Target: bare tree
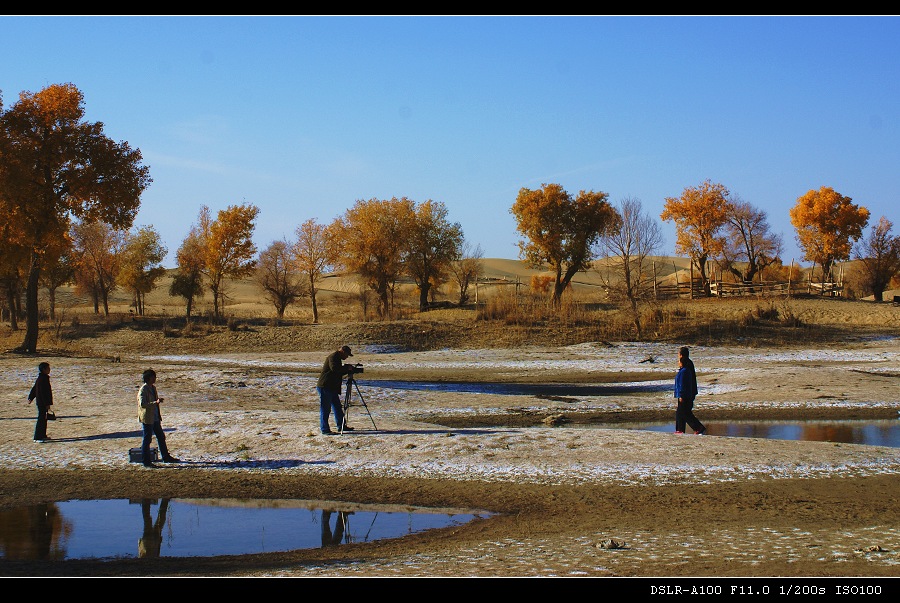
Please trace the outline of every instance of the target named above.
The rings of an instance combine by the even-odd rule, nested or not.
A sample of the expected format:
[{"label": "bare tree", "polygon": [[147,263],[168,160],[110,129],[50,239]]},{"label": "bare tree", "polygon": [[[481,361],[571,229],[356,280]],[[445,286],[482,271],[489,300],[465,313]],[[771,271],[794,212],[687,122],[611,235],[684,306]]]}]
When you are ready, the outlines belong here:
[{"label": "bare tree", "polygon": [[771,233],[766,213],[733,194],[728,203],[725,228],[727,233],[722,250],[722,256],[718,263],[721,268],[731,273],[740,281],[749,282],[768,267],[780,259],[783,247],[781,235]]},{"label": "bare tree", "polygon": [[855,256],[862,264],[863,286],[871,291],[876,301],[883,301],[883,292],[888,289],[892,279],[900,272],[900,237],[892,234],[892,222],[886,218],[882,216],[872,228],[868,237],[863,237],[855,250]]},{"label": "bare tree", "polygon": [[651,256],[656,254],[663,240],[659,224],[649,215],[643,212],[641,200],[631,197],[626,197],[617,204],[616,209],[621,219],[619,230],[604,234],[599,241],[608,264],[616,275],[616,279],[606,278],[606,284],[610,289],[628,300],[638,338],[643,334],[638,307],[639,302],[651,293],[654,279]]},{"label": "bare tree", "polygon": [[474,247],[467,241],[463,240],[457,260],[450,263],[448,268],[458,287],[459,295],[458,305],[462,306],[468,303],[470,298],[469,288],[472,284],[477,283],[477,279],[481,277],[484,271],[483,252],[480,244]]},{"label": "bare tree", "polygon": [[278,319],[283,318],[287,306],[295,302],[306,294],[305,282],[301,280],[299,272],[296,268],[290,245],[286,240],[272,242],[267,248],[260,252],[255,271],[255,279],[267,299],[274,304]]}]

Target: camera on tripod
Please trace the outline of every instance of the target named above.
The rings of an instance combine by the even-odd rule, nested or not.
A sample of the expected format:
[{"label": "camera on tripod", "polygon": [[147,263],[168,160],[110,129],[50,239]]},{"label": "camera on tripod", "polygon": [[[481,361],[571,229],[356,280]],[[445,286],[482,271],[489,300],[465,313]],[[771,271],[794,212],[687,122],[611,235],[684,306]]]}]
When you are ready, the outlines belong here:
[{"label": "camera on tripod", "polygon": [[350,370],[349,371],[350,374],[360,373],[364,373],[364,368],[362,364],[358,363],[354,365],[348,365]]}]

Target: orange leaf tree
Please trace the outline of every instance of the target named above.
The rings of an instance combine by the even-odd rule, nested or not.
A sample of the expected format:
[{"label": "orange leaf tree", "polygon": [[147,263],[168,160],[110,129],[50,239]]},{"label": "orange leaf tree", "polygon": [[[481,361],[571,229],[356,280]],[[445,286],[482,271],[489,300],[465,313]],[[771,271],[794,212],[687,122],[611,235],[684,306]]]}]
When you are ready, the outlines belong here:
[{"label": "orange leaf tree", "polygon": [[195,224],[183,241],[176,254],[177,267],[171,283],[169,292],[170,296],[180,296],[186,300],[186,322],[190,321],[194,300],[203,295],[204,291],[203,275],[204,265],[204,253],[203,238],[199,224]]},{"label": "orange leaf tree", "polygon": [[415,202],[405,197],[399,199],[395,197],[389,200],[371,199],[367,201],[359,200],[340,217],[330,224],[327,230],[328,236],[335,241],[336,249],[335,265],[348,271],[358,274],[367,287],[374,291],[379,301],[379,313],[383,319],[390,315],[394,289],[405,268],[404,262],[409,236],[415,220]]},{"label": "orange leaf tree", "polygon": [[41,271],[40,284],[46,288],[48,293],[49,319],[56,321],[56,297],[57,291],[60,287],[73,281],[76,267],[75,254],[69,234],[64,237],[54,241],[44,248],[44,264]]},{"label": "orange leaf tree", "polygon": [[520,255],[534,267],[542,267],[547,264],[556,272],[552,296],[553,303],[558,306],[562,294],[576,273],[591,268],[591,263],[595,259],[594,248],[600,237],[620,227],[620,216],[608,201],[608,193],[581,190],[575,199],[558,184],[543,184],[540,190],[521,189],[510,211],[517,219],[517,230],[526,238],[519,242]]},{"label": "orange leaf tree", "polygon": [[798,243],[804,252],[804,259],[819,264],[822,269],[822,282],[829,278],[834,262],[849,259],[853,243],[860,238],[869,218],[869,211],[864,207],[853,204],[851,198],[840,194],[830,187],[823,187],[817,190],[811,190],[797,199],[796,205],[790,210],[790,220],[796,230]]},{"label": "orange leaf tree", "polygon": [[135,309],[138,316],[143,316],[145,311],[145,296],[154,289],[158,280],[165,275],[165,269],[162,265],[163,260],[168,252],[167,248],[163,245],[159,234],[152,225],[140,227],[126,236],[125,244],[119,277],[119,281],[122,286],[132,292]]},{"label": "orange leaf tree", "polygon": [[298,269],[305,277],[308,291],[311,301],[314,323],[318,323],[318,312],[317,301],[318,285],[325,273],[334,264],[335,248],[330,239],[326,235],[326,227],[313,219],[308,219],[297,227],[295,234],[297,238],[292,249],[294,260]]},{"label": "orange leaf tree", "polygon": [[216,220],[212,220],[208,206],[201,207],[199,221],[202,244],[204,272],[209,280],[209,288],[213,295],[214,316],[218,318],[223,310],[227,293],[225,286],[225,277],[238,279],[248,276],[255,270],[257,249],[252,240],[255,223],[259,210],[255,205],[246,204],[232,205],[218,212]]},{"label": "orange leaf tree", "polygon": [[428,200],[415,206],[412,226],[407,239],[408,246],[406,254],[405,270],[413,279],[419,290],[419,308],[421,312],[428,308],[428,300],[431,289],[440,285],[447,280],[451,263],[459,257],[464,239],[461,224],[448,221],[448,210],[443,203]]},{"label": "orange leaf tree", "polygon": [[76,260],[75,280],[79,291],[87,292],[92,296],[95,313],[99,313],[99,306],[102,302],[105,316],[109,316],[109,294],[117,288],[124,255],[126,232],[102,221],[80,221],[73,224],[71,230]]},{"label": "orange leaf tree", "polygon": [[25,239],[31,247],[26,290],[26,334],[19,351],[36,353],[38,336],[38,291],[43,259],[42,251],[49,241],[63,237],[73,216],[87,222],[102,220],[118,229],[131,227],[140,205],[140,195],[151,182],[148,168],[141,165],[141,152],[124,142],[116,142],[104,135],[102,122],[84,122],[83,94],[71,83],[50,85],[36,93],[22,92],[17,102],[4,112],[0,104],[0,196],[3,204],[14,207]]},{"label": "orange leaf tree", "polygon": [[3,291],[3,300],[0,304],[0,308],[8,310],[10,326],[13,331],[18,330],[18,316],[21,311],[21,292],[24,275],[27,271],[32,250],[32,246],[27,239],[22,221],[21,210],[5,196],[2,187],[0,187],[0,287]]},{"label": "orange leaf tree", "polygon": [[680,198],[666,197],[661,219],[665,221],[674,221],[676,228],[676,253],[688,256],[699,272],[702,285],[708,295],[710,291],[706,265],[708,260],[718,256],[722,251],[724,240],[720,233],[726,222],[729,210],[728,189],[721,184],[707,180],[697,187],[685,187]]}]

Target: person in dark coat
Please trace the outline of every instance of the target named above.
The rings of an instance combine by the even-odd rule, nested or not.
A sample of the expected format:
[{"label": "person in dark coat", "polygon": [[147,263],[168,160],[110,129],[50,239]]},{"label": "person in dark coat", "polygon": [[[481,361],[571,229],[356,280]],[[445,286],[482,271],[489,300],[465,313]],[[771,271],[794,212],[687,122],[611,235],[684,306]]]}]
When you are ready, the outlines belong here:
[{"label": "person in dark coat", "polygon": [[38,367],[39,371],[38,375],[28,397],[29,402],[34,401],[37,407],[37,419],[35,428],[33,441],[39,443],[44,443],[52,439],[47,436],[48,411],[53,404],[53,400],[52,389],[49,376],[51,368],[49,362],[41,362]]},{"label": "person in dark coat", "polygon": [[690,426],[696,435],[703,435],[707,429],[696,417],[693,413],[693,405],[698,392],[697,379],[694,365],[689,356],[689,347],[681,347],[679,351],[679,369],[675,378],[675,390],[674,395],[677,400],[677,405],[675,417],[675,433],[681,434],[685,432],[686,425]]},{"label": "person in dark coat", "polygon": [[354,429],[344,424],[345,420],[342,404],[340,397],[343,377],[353,370],[353,366],[342,364],[344,360],[353,355],[350,347],[345,345],[327,356],[317,382],[317,391],[320,401],[320,432],[325,435],[332,435],[337,432],[331,430],[329,423],[330,414],[333,410],[337,431],[350,431]]}]

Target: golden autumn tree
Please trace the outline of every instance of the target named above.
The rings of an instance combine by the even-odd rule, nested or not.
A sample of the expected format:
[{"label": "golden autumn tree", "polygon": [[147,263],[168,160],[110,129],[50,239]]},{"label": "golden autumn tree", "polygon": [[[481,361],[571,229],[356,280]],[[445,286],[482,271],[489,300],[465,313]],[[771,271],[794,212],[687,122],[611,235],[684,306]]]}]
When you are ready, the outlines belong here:
[{"label": "golden autumn tree", "polygon": [[161,264],[168,252],[167,248],[163,245],[159,234],[152,225],[140,227],[136,231],[127,234],[123,251],[119,279],[121,286],[132,293],[135,310],[138,315],[143,316],[145,311],[145,296],[155,288],[157,282],[165,273],[165,269]]},{"label": "golden autumn tree", "polygon": [[89,222],[81,221],[73,224],[71,231],[76,260],[75,278],[78,290],[90,293],[93,299],[95,313],[99,313],[99,306],[102,302],[105,316],[109,316],[109,295],[118,285],[118,280],[124,257],[123,255],[127,232],[100,221]]},{"label": "golden autumn tree", "polygon": [[406,273],[413,278],[419,290],[419,308],[421,312],[428,308],[429,294],[432,288],[447,280],[451,263],[459,256],[463,240],[462,226],[457,222],[451,223],[448,219],[448,211],[444,203],[428,200],[415,206],[412,227],[408,237],[408,247],[406,255]]},{"label": "golden autumn tree", "polygon": [[863,237],[855,251],[855,257],[860,261],[863,284],[866,289],[872,293],[875,301],[883,301],[884,291],[888,289],[893,279],[900,271],[900,236],[894,235],[892,231],[893,223],[883,215],[876,224],[871,228],[869,236]]},{"label": "golden autumn tree", "polygon": [[0,103],[0,197],[20,226],[22,235],[30,249],[26,294],[26,332],[20,351],[30,353],[37,351],[39,321],[38,288],[44,261],[43,251],[49,242],[63,237],[73,217],[86,222],[102,221],[118,229],[130,228],[139,208],[141,194],[151,182],[148,167],[141,165],[141,150],[131,148],[127,142],[115,142],[105,135],[102,122],[86,122],[82,92],[71,83],[50,85],[36,93],[22,91],[17,102],[5,111]]},{"label": "golden autumn tree", "polygon": [[203,239],[198,225],[194,225],[185,238],[176,253],[176,260],[177,266],[170,285],[169,296],[182,296],[186,301],[186,322],[190,322],[194,301],[204,293],[203,275],[204,265]]},{"label": "golden autumn tree", "polygon": [[836,192],[833,188],[824,186],[817,190],[811,190],[797,199],[795,206],[790,211],[790,220],[796,231],[796,237],[805,259],[821,266],[823,283],[830,277],[834,262],[848,260],[855,241],[859,240],[869,219],[869,210],[852,203],[852,199]]},{"label": "golden autumn tree", "polygon": [[609,202],[607,193],[581,190],[574,198],[558,184],[543,184],[539,190],[521,189],[510,211],[515,216],[518,231],[525,239],[519,242],[520,255],[533,267],[542,267],[547,263],[555,273],[552,300],[555,305],[559,304],[563,292],[569,285],[575,274],[589,268],[595,256],[593,248],[601,237],[620,228],[621,218]]},{"label": "golden autumn tree", "polygon": [[49,318],[56,321],[56,294],[59,287],[73,282],[75,275],[75,259],[71,241],[68,237],[58,240],[52,245],[45,249],[45,258],[49,258],[42,269],[40,283],[47,289]]},{"label": "golden autumn tree", "polygon": [[0,288],[3,292],[0,302],[0,307],[8,312],[10,326],[13,331],[18,331],[18,319],[21,308],[21,293],[25,280],[31,255],[31,247],[23,237],[23,231],[14,213],[15,209],[5,205],[0,195]]},{"label": "golden autumn tree", "polygon": [[404,259],[415,214],[415,203],[406,197],[396,198],[386,200],[371,199],[367,201],[359,200],[341,216],[328,226],[328,234],[335,242],[339,253],[335,258],[335,265],[358,274],[367,287],[375,293],[379,301],[379,313],[382,318],[390,317],[394,288],[404,270]]},{"label": "golden autumn tree", "polygon": [[700,275],[701,283],[706,293],[710,293],[709,279],[706,272],[708,259],[719,256],[723,248],[724,240],[721,231],[726,222],[729,209],[729,191],[724,185],[707,180],[697,187],[686,187],[679,198],[666,197],[661,217],[662,221],[674,221],[676,228],[675,252],[688,256]]},{"label": "golden autumn tree", "polygon": [[202,244],[204,272],[208,280],[209,288],[213,295],[214,317],[220,317],[227,294],[224,286],[226,277],[238,279],[251,275],[256,266],[255,258],[257,250],[252,238],[259,209],[254,205],[253,204],[232,205],[218,212],[215,220],[211,219],[210,210],[206,205],[201,208],[199,221]]},{"label": "golden autumn tree", "polygon": [[336,253],[335,247],[330,239],[326,234],[326,227],[313,219],[308,219],[297,227],[295,234],[297,238],[292,249],[295,263],[299,271],[303,274],[307,284],[306,288],[310,296],[314,323],[318,323],[318,318],[317,296],[319,283],[327,270],[333,266]]}]

